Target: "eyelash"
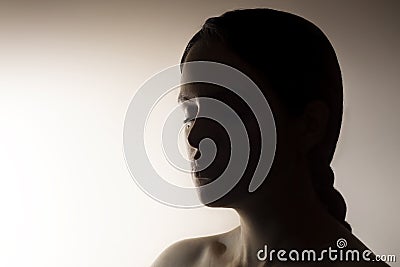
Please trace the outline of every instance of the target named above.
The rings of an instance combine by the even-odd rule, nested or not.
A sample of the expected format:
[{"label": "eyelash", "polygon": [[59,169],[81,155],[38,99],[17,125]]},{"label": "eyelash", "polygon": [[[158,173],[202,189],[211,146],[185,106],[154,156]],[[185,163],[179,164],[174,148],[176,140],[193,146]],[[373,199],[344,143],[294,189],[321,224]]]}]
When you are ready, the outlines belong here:
[{"label": "eyelash", "polygon": [[195,120],[195,118],[188,118],[184,120],[183,123],[186,124]]}]

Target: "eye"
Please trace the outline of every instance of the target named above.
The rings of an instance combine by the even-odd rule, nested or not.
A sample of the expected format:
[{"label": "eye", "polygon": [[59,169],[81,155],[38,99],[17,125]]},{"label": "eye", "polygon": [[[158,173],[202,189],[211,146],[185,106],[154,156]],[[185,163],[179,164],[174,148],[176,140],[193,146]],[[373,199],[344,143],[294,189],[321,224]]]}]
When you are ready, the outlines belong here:
[{"label": "eye", "polygon": [[185,117],[184,121],[182,122],[184,123],[186,128],[190,128],[192,124],[195,120],[198,114],[198,107],[194,101],[185,101],[185,103],[183,105],[183,109]]},{"label": "eye", "polygon": [[185,127],[188,128],[191,126],[192,122],[196,121],[195,120],[195,118],[186,118],[183,122],[183,124],[186,124]]}]

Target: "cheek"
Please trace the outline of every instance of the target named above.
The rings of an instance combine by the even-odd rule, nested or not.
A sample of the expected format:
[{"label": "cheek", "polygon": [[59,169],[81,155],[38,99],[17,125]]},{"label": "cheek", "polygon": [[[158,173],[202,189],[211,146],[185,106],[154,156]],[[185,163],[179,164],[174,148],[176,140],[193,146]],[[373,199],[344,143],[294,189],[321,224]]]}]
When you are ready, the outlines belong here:
[{"label": "cheek", "polygon": [[301,152],[301,147],[299,142],[299,138],[298,132],[295,125],[296,124],[295,120],[282,120],[277,122],[276,121],[277,140],[275,156],[274,163],[274,168],[278,169],[279,172],[284,172],[297,161],[299,156]]}]

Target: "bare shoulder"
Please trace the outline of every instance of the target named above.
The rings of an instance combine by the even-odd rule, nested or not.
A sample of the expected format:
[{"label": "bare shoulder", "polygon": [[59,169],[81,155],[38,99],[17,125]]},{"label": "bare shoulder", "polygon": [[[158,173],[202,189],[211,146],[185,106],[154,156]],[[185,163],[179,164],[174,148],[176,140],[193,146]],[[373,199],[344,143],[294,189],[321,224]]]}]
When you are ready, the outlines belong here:
[{"label": "bare shoulder", "polygon": [[195,266],[197,262],[199,262],[206,247],[212,237],[202,237],[200,238],[195,238],[182,240],[173,244],[163,251],[152,265],[152,267],[168,267]]},{"label": "bare shoulder", "polygon": [[213,262],[214,256],[223,254],[226,249],[225,242],[237,233],[237,228],[224,233],[208,236],[196,238],[186,239],[173,244],[163,251],[152,265],[152,267],[176,267],[185,266],[183,267],[192,266],[190,267],[209,265],[210,260]]}]

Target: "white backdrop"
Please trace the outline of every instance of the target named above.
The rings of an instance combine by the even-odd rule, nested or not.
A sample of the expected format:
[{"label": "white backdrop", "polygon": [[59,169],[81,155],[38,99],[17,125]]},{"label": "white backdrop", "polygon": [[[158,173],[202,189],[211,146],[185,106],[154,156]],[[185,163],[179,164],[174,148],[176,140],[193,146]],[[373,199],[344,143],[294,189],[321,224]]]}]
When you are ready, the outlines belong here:
[{"label": "white backdrop", "polygon": [[193,210],[177,209],[165,206],[151,199],[136,186],[125,165],[122,144],[122,131],[125,112],[135,91],[148,77],[166,67],[178,63],[186,43],[208,17],[221,14],[229,9],[249,7],[272,7],[301,15],[317,24],[328,36],[336,49],[342,69],[345,87],[345,112],[342,133],[333,165],[336,175],[336,185],[343,194],[348,204],[348,219],[357,235],[377,254],[395,254],[400,258],[399,217],[399,147],[400,114],[399,97],[399,4],[395,1],[150,1],[143,2],[125,1],[17,1],[0,1],[0,125],[0,266],[50,266],[120,266],[148,266],[162,250],[175,241],[185,238],[218,233],[235,227],[238,223],[237,215],[231,210],[202,208]]}]

